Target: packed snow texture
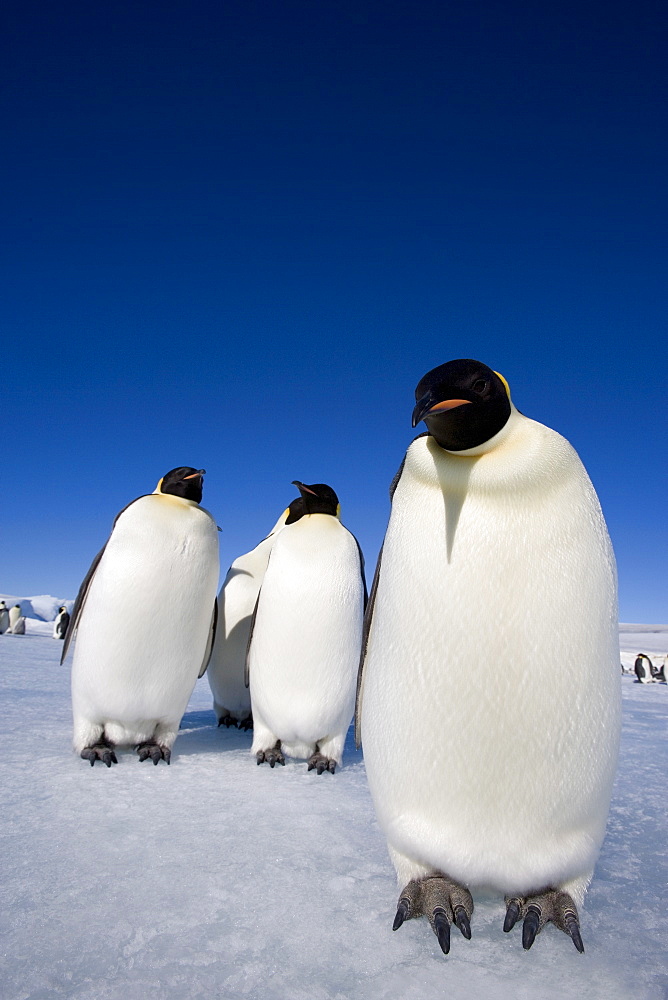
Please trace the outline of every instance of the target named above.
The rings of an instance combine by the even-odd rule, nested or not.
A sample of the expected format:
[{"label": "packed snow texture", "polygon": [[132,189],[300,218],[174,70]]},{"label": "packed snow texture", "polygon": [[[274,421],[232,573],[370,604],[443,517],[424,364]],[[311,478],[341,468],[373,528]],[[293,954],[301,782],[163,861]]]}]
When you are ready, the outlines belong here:
[{"label": "packed snow texture", "polygon": [[[190,1000],[196,998],[279,1000],[425,1000],[432,997],[467,997],[476,1000],[660,1000],[668,990],[663,893],[666,880],[666,723],[668,688],[665,684],[642,685],[620,671],[624,710],[621,756],[607,836],[581,919],[586,955],[579,955],[566,935],[548,925],[528,953],[521,948],[521,927],[503,935],[503,900],[476,896],[470,943],[453,928],[451,955],[444,958],[425,919],[411,920],[395,933],[390,930],[398,896],[394,876],[371,805],[361,756],[349,736],[342,768],[335,775],[307,773],[305,763],[289,760],[285,767],[258,767],[248,753],[252,734],[216,728],[206,676],[199,681],[185,715],[170,767],[139,762],[133,752],[120,752],[117,767],[90,766],[72,753],[68,665],[58,666],[62,644],[32,620],[26,636],[0,635],[0,671],[4,710],[0,743],[4,942],[0,972],[4,1000],[134,1000]],[[668,648],[668,626],[643,626],[646,631],[622,632],[622,659],[631,664],[637,651],[649,652],[658,666]],[[448,767],[448,735],[436,751]]]}]

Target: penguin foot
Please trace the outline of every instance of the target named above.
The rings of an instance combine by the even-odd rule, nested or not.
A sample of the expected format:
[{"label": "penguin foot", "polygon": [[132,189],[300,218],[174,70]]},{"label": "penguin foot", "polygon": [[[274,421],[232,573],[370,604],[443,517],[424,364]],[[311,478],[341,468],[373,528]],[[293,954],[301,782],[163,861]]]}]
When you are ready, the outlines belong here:
[{"label": "penguin foot", "polygon": [[140,763],[150,758],[156,767],[158,763],[163,758],[168,766],[170,764],[171,752],[169,748],[153,742],[145,742],[136,746],[136,750],[138,754]]},{"label": "penguin foot", "polygon": [[245,719],[239,720],[237,724],[239,729],[244,731],[248,731],[253,729],[253,718],[251,713]]},{"label": "penguin foot", "polygon": [[270,767],[274,768],[277,762],[278,763],[285,767],[285,758],[281,750],[281,743],[279,739],[274,746],[265,750],[259,750],[256,754],[256,760],[258,765],[259,765],[265,762],[269,763]]},{"label": "penguin foot", "polygon": [[578,952],[585,953],[580,931],[579,917],[576,906],[570,895],[560,890],[546,889],[541,893],[530,897],[512,896],[505,899],[507,909],[503,927],[504,932],[510,932],[519,918],[523,917],[522,940],[523,947],[526,951],[531,948],[537,935],[546,923],[551,922],[561,930],[570,936]]},{"label": "penguin foot", "polygon": [[327,771],[334,774],[337,764],[336,760],[329,758],[317,751],[316,750],[308,760],[308,771],[315,769],[318,775],[319,775]]},{"label": "penguin foot", "polygon": [[444,954],[448,955],[450,948],[450,925],[454,923],[466,939],[471,939],[470,920],[474,907],[471,895],[465,887],[455,882],[445,875],[435,874],[419,880],[411,880],[401,893],[392,929],[397,931],[405,920],[422,915],[426,915]]},{"label": "penguin foot", "polygon": [[113,745],[103,739],[96,744],[85,747],[80,753],[80,757],[85,760],[89,760],[92,767],[98,759],[109,768],[114,764],[118,763]]},{"label": "penguin foot", "polygon": [[238,721],[229,713],[224,716],[221,716],[218,720],[218,727],[224,726],[228,728],[231,727],[236,727]]}]

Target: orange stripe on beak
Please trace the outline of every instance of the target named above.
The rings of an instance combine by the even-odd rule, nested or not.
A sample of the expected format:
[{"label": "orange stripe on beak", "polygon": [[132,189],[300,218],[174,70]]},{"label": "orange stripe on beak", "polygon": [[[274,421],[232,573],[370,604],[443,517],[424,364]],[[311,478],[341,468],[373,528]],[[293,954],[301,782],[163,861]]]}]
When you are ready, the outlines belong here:
[{"label": "orange stripe on beak", "polygon": [[457,407],[463,405],[471,403],[471,400],[457,399],[450,399],[438,403],[430,409],[426,415],[437,412],[446,411]]}]

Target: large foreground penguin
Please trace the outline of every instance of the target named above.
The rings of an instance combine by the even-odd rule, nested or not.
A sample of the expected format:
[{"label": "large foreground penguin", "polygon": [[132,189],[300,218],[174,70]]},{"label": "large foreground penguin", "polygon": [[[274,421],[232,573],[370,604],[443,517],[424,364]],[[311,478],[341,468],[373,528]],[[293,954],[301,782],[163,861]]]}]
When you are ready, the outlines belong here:
[{"label": "large foreground penguin", "polygon": [[409,918],[426,914],[444,952],[448,952],[452,922],[469,939],[473,889],[490,888],[506,895],[506,932],[522,917],[525,949],[548,920],[570,934],[577,949],[583,951],[578,914],[603,839],[617,755],[620,724],[620,693],[615,562],[597,496],[577,455],[565,438],[514,409],[505,379],[475,360],[455,360],[430,371],[417,386],[413,425],[424,419],[429,432],[413,441],[394,482],[391,515],[367,611],[357,719],[374,804],[402,887],[393,929]]},{"label": "large foreground penguin", "polygon": [[72,695],[74,722],[74,749],[93,765],[99,758],[109,767],[116,762],[115,746],[135,746],[141,760],[170,761],[171,749],[177,735],[180,721],[198,676],[206,669],[215,630],[215,601],[219,570],[217,527],[210,513],[201,507],[203,470],[181,466],[164,475],[154,493],[136,499],[117,516],[109,540],[93,562],[76,599],[64,644],[62,663],[75,630],[77,635],[72,673]]},{"label": "large foreground penguin", "polygon": [[251,752],[259,763],[285,764],[285,755],[308,759],[308,770],[334,772],[341,759],[345,738],[353,714],[366,591],[362,555],[355,538],[339,521],[339,503],[334,489],[324,484],[306,485],[295,481],[303,499],[303,507],[294,521],[290,516],[274,542],[255,611],[248,655],[249,676],[254,730]]},{"label": "large foreground penguin", "polygon": [[213,707],[219,726],[234,726],[246,730],[252,728],[250,691],[245,681],[246,660],[252,617],[275,538],[286,523],[294,523],[303,514],[303,502],[301,497],[292,502],[282,514],[268,535],[252,550],[236,558],[232,563],[224,580],[218,599],[219,617],[215,640],[207,675],[213,697]]}]

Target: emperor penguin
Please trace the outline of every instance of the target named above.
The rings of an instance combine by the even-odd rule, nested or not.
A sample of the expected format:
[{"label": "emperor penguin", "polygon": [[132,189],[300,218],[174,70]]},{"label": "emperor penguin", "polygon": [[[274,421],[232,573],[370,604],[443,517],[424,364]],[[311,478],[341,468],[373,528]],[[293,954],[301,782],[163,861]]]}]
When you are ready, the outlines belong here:
[{"label": "emperor penguin", "polygon": [[235,726],[246,731],[252,728],[251,702],[249,689],[245,682],[246,657],[252,617],[273,544],[278,533],[288,523],[294,523],[303,513],[303,501],[300,497],[291,503],[281,515],[267,536],[252,550],[238,557],[232,562],[218,596],[219,617],[217,631],[207,675],[213,697],[213,706],[219,726]]},{"label": "emperor penguin", "polygon": [[345,737],[353,714],[366,591],[362,553],[355,537],[340,523],[340,507],[336,493],[326,484],[307,485],[295,480],[303,500],[300,517],[289,517],[274,541],[254,613],[248,652],[248,665],[254,732],[251,750],[258,763],[285,764],[285,756],[308,759],[308,770],[334,773],[342,758]]},{"label": "emperor penguin", "polygon": [[[134,746],[141,761],[168,762],[183,714],[196,681],[206,669],[215,632],[217,587],[219,570],[217,527],[212,515],[200,505],[204,471],[182,466],[165,474],[153,492],[132,502],[117,515],[110,537],[94,561],[78,593],[66,635],[61,664],[76,630],[77,635],[72,672],[72,698],[74,722],[74,749],[93,766],[98,759],[109,767],[116,762],[116,746]],[[174,616],[174,604],[181,612]]]},{"label": "emperor penguin", "polygon": [[24,615],[20,615],[13,626],[11,630],[12,634],[17,635],[26,635],[26,619]]},{"label": "emperor penguin", "polygon": [[527,950],[548,920],[570,935],[577,950],[583,952],[578,913],[603,840],[617,758],[620,726],[620,691],[615,560],[596,493],[576,452],[560,434],[523,415],[512,404],[506,379],[478,361],[462,358],[430,370],[417,384],[413,426],[424,420],[428,430],[411,443],[391,488],[391,512],[367,610],[358,690],[357,721],[371,793],[401,888],[393,930],[409,918],[426,915],[444,953],[449,952],[451,923],[470,939],[474,891],[481,886],[505,894],[505,932],[523,917],[522,943]]},{"label": "emperor penguin", "polygon": [[8,630],[9,626],[9,612],[7,608],[4,600],[0,600],[0,634],[2,634]]},{"label": "emperor penguin", "polygon": [[634,665],[634,670],[638,682],[645,684],[652,683],[654,679],[651,660],[646,654],[638,653]]},{"label": "emperor penguin", "polygon": [[66,606],[61,606],[54,621],[53,632],[53,638],[57,639],[64,640],[70,620],[70,616],[67,610]]},{"label": "emperor penguin", "polygon": [[9,609],[9,627],[8,631],[15,634],[15,627],[22,615],[20,603],[16,605]]}]

